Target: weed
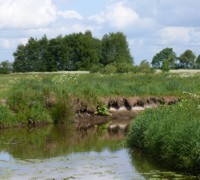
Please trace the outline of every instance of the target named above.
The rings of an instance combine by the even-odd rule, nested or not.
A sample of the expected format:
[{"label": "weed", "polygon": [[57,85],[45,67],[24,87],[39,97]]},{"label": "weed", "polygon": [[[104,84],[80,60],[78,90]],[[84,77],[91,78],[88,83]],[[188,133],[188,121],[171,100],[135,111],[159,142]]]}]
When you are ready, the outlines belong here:
[{"label": "weed", "polygon": [[101,104],[97,106],[97,111],[94,113],[98,115],[108,116],[109,114],[109,113],[108,109],[106,105],[101,103]]}]

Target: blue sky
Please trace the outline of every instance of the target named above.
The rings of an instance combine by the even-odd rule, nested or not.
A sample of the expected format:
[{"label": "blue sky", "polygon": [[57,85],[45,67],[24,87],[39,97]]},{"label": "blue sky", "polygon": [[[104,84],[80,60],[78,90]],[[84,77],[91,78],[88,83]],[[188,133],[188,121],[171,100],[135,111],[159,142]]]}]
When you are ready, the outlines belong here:
[{"label": "blue sky", "polygon": [[142,60],[147,59],[150,63],[153,56],[164,48],[169,47],[173,48],[175,52],[179,55],[187,49],[191,49],[196,55],[200,55],[200,13],[199,9],[200,5],[200,0],[112,0],[41,0],[0,0],[0,61],[5,60],[13,61],[14,59],[12,55],[19,43],[26,44],[29,37],[39,38],[46,34],[48,38],[53,38],[61,34],[66,35],[75,32],[84,32],[87,30],[91,30],[94,36],[100,38],[105,34],[111,32],[122,32],[126,35],[129,45],[131,53],[135,60],[135,64],[139,64]]}]

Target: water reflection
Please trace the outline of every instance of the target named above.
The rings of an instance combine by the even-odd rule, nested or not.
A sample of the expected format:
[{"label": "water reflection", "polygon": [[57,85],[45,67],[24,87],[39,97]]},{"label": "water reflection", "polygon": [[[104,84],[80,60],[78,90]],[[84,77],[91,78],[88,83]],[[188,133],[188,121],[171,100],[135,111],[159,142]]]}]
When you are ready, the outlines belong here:
[{"label": "water reflection", "polygon": [[163,178],[167,179],[172,177],[177,178],[186,178],[177,174],[163,173],[165,170],[157,166],[151,162],[144,156],[136,152],[132,153],[123,147],[123,136],[110,136],[106,131],[103,133],[99,133],[95,128],[90,130],[86,133],[78,131],[72,126],[67,126],[61,125],[59,126],[49,126],[41,128],[29,129],[13,129],[0,131],[0,179],[28,179],[32,178],[41,179],[52,178],[61,179],[65,178],[72,179],[76,178],[83,179],[136,179]]},{"label": "water reflection", "polygon": [[10,130],[0,131],[0,151],[6,150],[11,155],[16,158],[23,159],[32,158],[30,159],[38,158],[42,159],[43,158],[47,158],[59,156],[68,154],[74,152],[85,152],[94,150],[98,152],[103,150],[104,148],[108,148],[111,150],[115,150],[116,148],[121,146],[122,142],[119,138],[110,138],[106,132],[102,137],[97,133],[95,129],[91,130],[89,134],[82,134],[84,132],[76,131],[74,127],[68,126],[58,125],[60,126],[48,126],[44,128],[26,129],[14,129]]}]

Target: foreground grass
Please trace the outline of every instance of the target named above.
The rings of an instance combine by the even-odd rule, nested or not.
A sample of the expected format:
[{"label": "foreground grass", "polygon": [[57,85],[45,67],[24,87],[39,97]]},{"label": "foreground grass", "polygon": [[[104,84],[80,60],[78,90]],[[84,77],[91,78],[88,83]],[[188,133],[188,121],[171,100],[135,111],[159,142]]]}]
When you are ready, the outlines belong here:
[{"label": "foreground grass", "polygon": [[165,164],[176,169],[195,174],[196,175],[200,175],[200,114],[200,101],[193,99],[186,99],[178,104],[172,106],[164,107],[157,109],[151,109],[147,110],[139,116],[132,122],[130,130],[127,137],[127,143],[130,148],[134,148],[142,150],[146,153],[151,155],[158,160],[161,164]]}]

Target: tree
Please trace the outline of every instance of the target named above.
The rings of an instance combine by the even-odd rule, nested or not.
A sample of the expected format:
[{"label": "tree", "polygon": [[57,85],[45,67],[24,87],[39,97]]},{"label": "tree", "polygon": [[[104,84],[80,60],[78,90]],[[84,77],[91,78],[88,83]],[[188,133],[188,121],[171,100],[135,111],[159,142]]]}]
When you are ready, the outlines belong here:
[{"label": "tree", "polygon": [[12,70],[12,63],[11,63],[7,60],[3,61],[0,63],[0,74],[9,74]]},{"label": "tree", "polygon": [[19,44],[17,48],[13,54],[15,59],[13,64],[14,72],[20,72],[43,71],[50,71],[73,70],[87,70],[96,69],[98,64],[99,70],[103,64],[104,68],[107,65],[114,62],[118,64],[125,63],[129,66],[133,64],[133,58],[131,57],[125,35],[121,33],[110,33],[109,35],[105,35],[101,40],[93,37],[91,31],[87,31],[84,33],[75,33],[64,36],[66,37],[59,36],[55,38],[48,40],[45,34],[40,40],[30,37],[26,45]]},{"label": "tree", "polygon": [[138,67],[135,67],[135,71],[137,72],[144,73],[153,73],[154,71],[154,70],[151,66],[149,62],[145,59],[144,61],[143,59]]},{"label": "tree", "polygon": [[100,63],[101,63],[105,66],[112,63],[116,62],[117,63],[126,63],[130,65],[134,64],[133,63],[133,59],[130,53],[130,52],[126,38],[126,37],[123,33],[119,32],[115,33],[105,34],[102,39],[102,55]]},{"label": "tree", "polygon": [[181,67],[184,68],[193,68],[194,66],[195,59],[196,57],[192,51],[188,49],[189,50],[187,50],[182,54],[181,55],[179,58],[180,64]]},{"label": "tree", "polygon": [[161,69],[163,72],[169,72],[170,68],[170,64],[168,60],[166,59],[165,59],[162,64]]},{"label": "tree", "polygon": [[27,71],[26,64],[26,57],[25,52],[26,48],[23,44],[19,44],[16,51],[13,54],[13,55],[15,59],[13,65],[13,72],[25,72]]},{"label": "tree", "polygon": [[200,55],[199,55],[196,60],[196,65],[199,70],[200,67]]},{"label": "tree", "polygon": [[101,42],[100,40],[93,37],[91,32],[90,31],[86,31],[85,34],[83,34],[81,33],[78,39],[77,52],[78,57],[78,61],[76,62],[76,66],[78,70],[91,70],[92,66],[95,64],[99,64],[100,59],[101,55]]},{"label": "tree", "polygon": [[153,63],[151,63],[154,68],[161,68],[163,61],[166,60],[169,62],[169,67],[174,68],[175,66],[176,57],[177,57],[174,51],[173,52],[173,48],[166,48],[162,50],[153,57],[152,62]]}]

